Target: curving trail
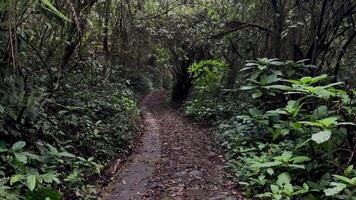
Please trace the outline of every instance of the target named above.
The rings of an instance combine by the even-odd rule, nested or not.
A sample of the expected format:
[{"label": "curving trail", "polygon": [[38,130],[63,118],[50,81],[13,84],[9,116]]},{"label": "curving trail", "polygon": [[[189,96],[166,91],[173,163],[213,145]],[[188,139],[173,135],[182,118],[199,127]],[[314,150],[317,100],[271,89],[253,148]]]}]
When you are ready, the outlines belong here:
[{"label": "curving trail", "polygon": [[129,160],[119,171],[115,181],[109,186],[111,191],[103,198],[110,200],[134,200],[138,199],[161,200],[171,199],[178,200],[238,200],[244,198],[235,189],[235,185],[230,181],[227,173],[225,173],[223,156],[220,155],[212,137],[212,133],[208,128],[192,122],[185,118],[177,111],[167,106],[165,100],[167,94],[163,91],[153,91],[144,98],[141,104],[144,118],[145,130],[141,140],[141,144]]}]

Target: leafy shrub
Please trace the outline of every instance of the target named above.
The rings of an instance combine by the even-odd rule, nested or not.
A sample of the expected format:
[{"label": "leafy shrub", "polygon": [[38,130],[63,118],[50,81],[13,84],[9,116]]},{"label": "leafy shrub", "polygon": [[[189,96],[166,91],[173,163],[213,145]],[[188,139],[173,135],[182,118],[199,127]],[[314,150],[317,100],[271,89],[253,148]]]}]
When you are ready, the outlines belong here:
[{"label": "leafy shrub", "polygon": [[[244,187],[247,197],[253,197],[265,199],[347,199],[354,200],[356,192],[355,186],[356,172],[352,165],[355,161],[354,153],[356,135],[355,130],[356,115],[355,110],[355,90],[348,89],[342,82],[333,83],[327,74],[312,76],[304,76],[313,70],[313,66],[304,65],[304,61],[295,62],[264,58],[253,61],[248,61],[245,68],[241,70],[248,78],[240,89],[241,93],[239,97],[228,102],[214,101],[211,96],[206,97],[206,104],[202,101],[192,100],[187,103],[186,110],[191,112],[200,111],[193,114],[198,119],[205,119],[206,115],[211,117],[221,105],[230,104],[239,107],[235,109],[235,114],[230,118],[223,118],[218,123],[218,139],[226,149],[231,169],[235,173],[237,181]],[[243,93],[248,93],[252,98],[245,98]],[[200,83],[209,87],[209,83],[201,82]],[[194,95],[191,99],[197,99]],[[209,110],[205,106],[209,104]],[[237,100],[238,104],[234,104]]]},{"label": "leafy shrub", "polygon": [[37,79],[32,83],[22,77],[8,76],[0,81],[0,174],[0,198],[11,199],[64,199],[96,199],[96,186],[91,185],[93,177],[101,176],[102,167],[120,156],[126,155],[133,147],[133,140],[138,134],[138,123],[140,112],[133,92],[126,86],[125,82],[115,81],[101,82],[100,70],[93,66],[90,75],[83,73],[79,75],[75,73],[68,74],[65,87],[51,94],[36,85],[36,81],[42,81]]},{"label": "leafy shrub", "polygon": [[[233,118],[225,125],[220,125],[219,129],[227,147],[232,166],[242,184],[246,186],[248,196],[272,199],[353,199],[355,192],[352,179],[356,180],[355,171],[350,163],[354,160],[353,156],[341,152],[343,148],[351,150],[355,137],[355,133],[353,128],[355,120],[355,109],[352,95],[356,91],[348,91],[343,89],[342,83],[328,83],[328,75],[322,75],[314,77],[301,76],[309,66],[305,66],[302,62],[294,63],[290,61],[284,62],[273,59],[261,59],[249,62],[243,71],[249,71],[248,85],[242,86],[241,90],[250,92],[254,100],[250,101],[250,106],[245,115],[240,115]],[[336,175],[332,178],[331,174],[336,174],[346,168],[348,177],[342,178]],[[336,183],[335,178],[340,182]]]},{"label": "leafy shrub", "polygon": [[193,117],[202,120],[213,119],[217,117],[221,113],[225,110],[223,105],[218,102],[220,89],[224,74],[226,70],[226,66],[223,62],[216,60],[205,60],[195,63],[188,69],[193,79],[194,91],[193,89],[192,98],[186,103],[185,110],[185,115]]}]

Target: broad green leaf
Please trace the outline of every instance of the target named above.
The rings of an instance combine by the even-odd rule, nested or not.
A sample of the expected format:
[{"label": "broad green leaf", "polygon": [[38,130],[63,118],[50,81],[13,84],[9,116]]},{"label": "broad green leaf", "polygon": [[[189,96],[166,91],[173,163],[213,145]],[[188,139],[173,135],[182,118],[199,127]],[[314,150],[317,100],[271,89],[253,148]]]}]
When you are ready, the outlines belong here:
[{"label": "broad green leaf", "polygon": [[35,189],[36,183],[36,175],[30,175],[27,177],[27,181],[26,186],[30,189],[28,190],[33,191]]},{"label": "broad green leaf", "polygon": [[13,175],[10,180],[10,185],[12,185],[17,182],[18,182],[23,179],[24,176],[21,174],[15,174],[17,175]]},{"label": "broad green leaf", "polygon": [[41,175],[41,179],[42,178],[44,182],[48,183],[52,183],[53,181],[57,183],[58,185],[60,182],[60,180],[58,179],[56,174],[52,173],[49,173]]},{"label": "broad green leaf", "polygon": [[313,120],[317,120],[323,117],[326,117],[328,115],[328,111],[327,106],[320,106],[314,110],[312,115],[311,118]]},{"label": "broad green leaf", "polygon": [[248,120],[252,120],[252,118],[250,116],[246,115],[241,115],[234,117],[237,119]]},{"label": "broad green leaf", "polygon": [[20,141],[16,142],[14,145],[13,143],[12,149],[13,151],[17,151],[23,149],[25,147],[26,143],[23,141]]},{"label": "broad green leaf", "polygon": [[268,67],[263,65],[258,65],[258,67],[257,65],[258,69],[262,70],[262,71],[266,69]]},{"label": "broad green leaf", "polygon": [[300,164],[288,164],[289,167],[299,169],[305,169],[305,166]]},{"label": "broad green leaf", "polygon": [[245,66],[247,67],[254,66],[256,66],[260,64],[249,62],[251,63],[247,63]]},{"label": "broad green leaf", "polygon": [[315,77],[314,76],[310,82],[310,84],[313,84],[318,82],[327,78],[329,76],[326,74],[325,74]]},{"label": "broad green leaf", "polygon": [[8,149],[0,148],[0,153],[10,152],[9,151]]},{"label": "broad green leaf", "polygon": [[312,81],[312,77],[308,76],[304,77],[303,77],[299,80],[304,84],[306,84],[311,82]]},{"label": "broad green leaf", "polygon": [[251,108],[250,107],[249,112],[252,117],[259,117],[260,116],[260,112],[256,109],[255,108]]},{"label": "broad green leaf", "polygon": [[259,163],[251,165],[254,167],[264,168],[268,168],[281,165],[283,163],[279,161],[272,161],[274,162],[271,162]]},{"label": "broad green leaf", "polygon": [[303,64],[311,59],[303,59],[296,62],[298,64]]},{"label": "broad green leaf", "polygon": [[351,173],[354,167],[354,165],[351,165],[347,167],[344,172],[344,175],[348,177]]},{"label": "broad green leaf", "polygon": [[27,163],[27,156],[25,154],[21,153],[14,153],[16,159],[21,162],[25,164]]},{"label": "broad green leaf", "polygon": [[268,85],[270,86],[266,86],[263,88],[269,89],[273,89],[284,90],[289,91],[293,89],[292,87],[285,85]]},{"label": "broad green leaf", "polygon": [[286,115],[289,113],[285,111],[280,109],[278,109],[276,110],[267,111],[268,114],[277,115],[282,114]]},{"label": "broad green leaf", "polygon": [[288,183],[284,185],[284,190],[283,188],[284,193],[288,195],[288,196],[292,196],[293,192],[294,192],[294,190],[293,186],[289,183]]},{"label": "broad green leaf", "polygon": [[303,163],[312,160],[308,157],[304,156],[298,156],[291,159],[291,161],[295,164]]},{"label": "broad green leaf", "polygon": [[329,140],[331,136],[331,131],[329,130],[324,130],[312,135],[312,140],[319,144],[323,143]]},{"label": "broad green leaf", "polygon": [[328,88],[335,86],[345,84],[342,82],[338,82],[336,83],[328,84],[328,85],[321,87],[325,89]]},{"label": "broad green leaf", "polygon": [[241,89],[239,90],[249,90],[254,89],[257,87],[255,86],[243,86],[239,88]]},{"label": "broad green leaf", "polygon": [[352,184],[351,179],[348,178],[343,176],[337,175],[333,175],[335,178],[349,184]]},{"label": "broad green leaf", "polygon": [[57,154],[55,154],[61,157],[67,157],[72,158],[77,157],[75,155],[67,152],[61,152]]},{"label": "broad green leaf", "polygon": [[261,78],[261,84],[263,85],[267,85],[272,83],[277,82],[281,80],[281,78],[277,78],[279,77],[275,74],[272,74],[268,76],[266,75],[262,75]]},{"label": "broad green leaf", "polygon": [[53,146],[49,144],[46,144],[46,145],[49,149],[51,153],[55,154],[58,153],[57,147],[56,149],[54,146]]},{"label": "broad green leaf", "polygon": [[310,88],[307,88],[310,92],[314,94],[319,98],[327,100],[330,98],[331,94],[331,92],[327,90],[322,88],[323,87],[317,87],[313,88],[309,87]]},{"label": "broad green leaf", "polygon": [[293,155],[292,152],[288,151],[286,151],[282,153],[282,158],[283,162],[289,162]]},{"label": "broad green leaf", "polygon": [[273,183],[270,187],[273,194],[275,194],[279,192],[279,187],[277,185],[273,185]]},{"label": "broad green leaf", "polygon": [[41,161],[41,157],[38,155],[28,152],[22,152],[20,153],[34,160],[36,160]]},{"label": "broad green leaf", "polygon": [[284,186],[282,185],[289,184],[291,181],[291,177],[289,173],[285,172],[283,173],[278,176],[277,183],[279,186]]},{"label": "broad green leaf", "polygon": [[339,183],[333,182],[329,185],[333,186],[334,186],[334,187],[322,190],[324,191],[322,192],[324,192],[326,196],[334,196],[338,194],[346,188],[347,188],[347,185],[342,183]]},{"label": "broad green leaf", "polygon": [[321,123],[317,122],[305,121],[301,121],[298,123],[305,124],[311,126],[319,127],[322,128],[323,127]]},{"label": "broad green leaf", "polygon": [[280,66],[286,64],[284,62],[278,61],[271,61],[270,64],[273,65]]},{"label": "broad green leaf", "polygon": [[328,117],[330,118],[321,119],[323,120],[319,120],[317,121],[325,127],[328,127],[333,126],[337,124],[337,119],[339,118],[335,117]]},{"label": "broad green leaf", "polygon": [[256,99],[262,96],[262,92],[259,90],[258,90],[252,94],[252,98],[255,99]]},{"label": "broad green leaf", "polygon": [[273,168],[269,168],[268,167],[267,172],[269,175],[273,175],[274,173],[274,172]]},{"label": "broad green leaf", "polygon": [[283,75],[282,71],[278,70],[272,70],[274,69],[270,70],[275,74],[279,76],[283,76]]}]

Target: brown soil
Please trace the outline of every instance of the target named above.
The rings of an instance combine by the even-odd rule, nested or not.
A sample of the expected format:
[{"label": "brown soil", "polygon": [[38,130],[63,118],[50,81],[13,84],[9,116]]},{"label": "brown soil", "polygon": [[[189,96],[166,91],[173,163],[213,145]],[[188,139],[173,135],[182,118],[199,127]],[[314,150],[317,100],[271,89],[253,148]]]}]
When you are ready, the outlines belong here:
[{"label": "brown soil", "polygon": [[144,117],[145,131],[142,137],[142,143],[128,161],[122,166],[114,180],[106,189],[107,193],[102,199],[115,200],[145,199],[154,200],[164,200],[168,199],[181,200],[233,200],[244,199],[239,192],[235,191],[235,186],[226,172],[224,168],[226,164],[215,143],[210,129],[201,125],[190,121],[183,116],[176,110],[167,106],[165,101],[166,96],[164,91],[153,91],[144,98],[141,105]]}]

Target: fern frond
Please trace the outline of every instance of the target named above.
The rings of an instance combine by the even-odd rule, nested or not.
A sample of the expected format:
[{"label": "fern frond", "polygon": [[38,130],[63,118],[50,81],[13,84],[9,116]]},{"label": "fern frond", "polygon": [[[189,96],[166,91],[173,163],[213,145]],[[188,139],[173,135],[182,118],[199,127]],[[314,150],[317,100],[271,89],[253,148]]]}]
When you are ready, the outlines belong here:
[{"label": "fern frond", "polygon": [[10,187],[6,185],[8,183],[9,179],[9,178],[4,177],[6,178],[0,178],[0,200],[19,200],[18,194],[17,196],[16,194],[11,192],[11,191],[8,190],[12,189]]}]

